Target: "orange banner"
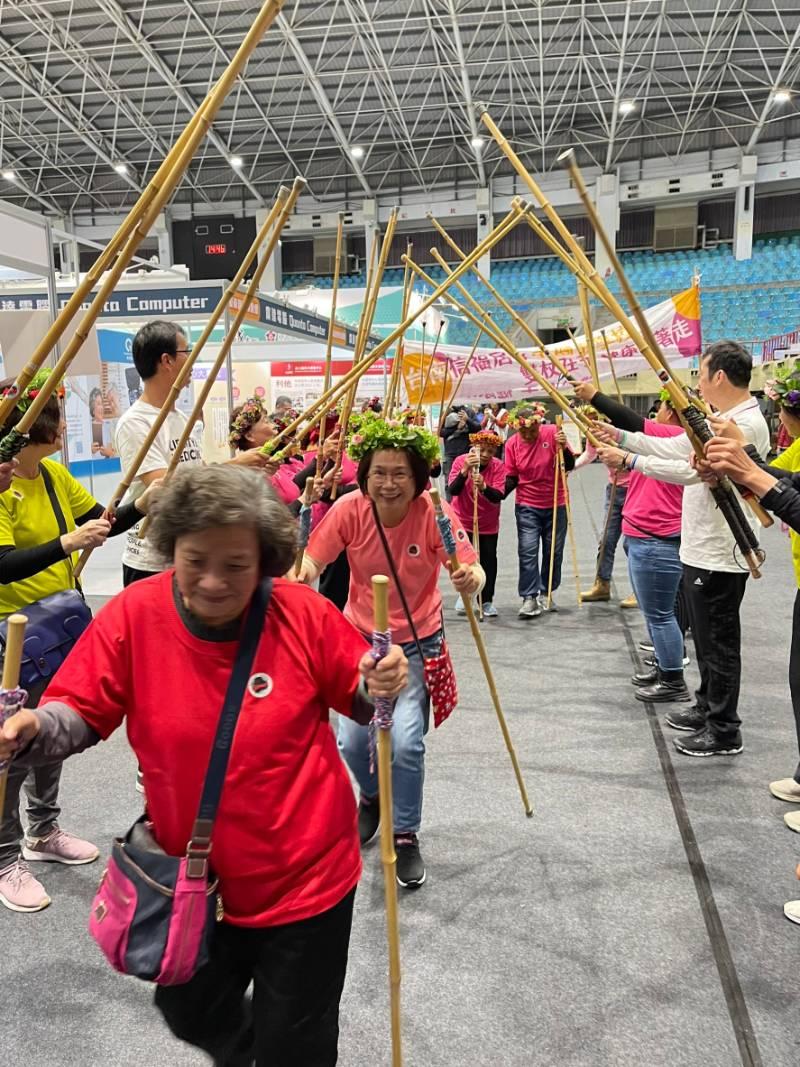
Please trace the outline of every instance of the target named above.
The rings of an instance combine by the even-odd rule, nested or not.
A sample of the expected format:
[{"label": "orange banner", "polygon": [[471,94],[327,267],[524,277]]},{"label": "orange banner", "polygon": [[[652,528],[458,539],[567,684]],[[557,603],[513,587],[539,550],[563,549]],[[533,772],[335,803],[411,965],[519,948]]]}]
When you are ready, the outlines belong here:
[{"label": "orange banner", "polygon": [[429,356],[405,351],[402,364],[402,373],[410,406],[416,406],[421,402],[425,405],[441,404],[445,375],[448,379],[445,391],[445,402],[448,399],[454,385],[449,360],[443,355]]}]

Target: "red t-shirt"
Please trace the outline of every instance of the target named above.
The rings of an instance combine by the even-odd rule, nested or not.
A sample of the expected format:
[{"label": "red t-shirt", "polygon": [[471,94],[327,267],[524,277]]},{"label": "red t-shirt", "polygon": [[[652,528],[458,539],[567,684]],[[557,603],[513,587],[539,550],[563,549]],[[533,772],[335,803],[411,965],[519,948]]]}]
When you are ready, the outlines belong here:
[{"label": "red t-shirt", "polygon": [[[631,471],[623,513],[622,531],[625,536],[644,538],[652,535],[662,537],[679,537],[681,532],[683,486],[659,481],[635,470]],[[662,437],[680,436],[684,431],[680,426],[658,423],[653,420],[645,420],[644,433],[651,436]]]},{"label": "red t-shirt", "polygon": [[[290,923],[319,915],[342,899],[360,879],[361,864],[353,790],[329,723],[329,707],[348,716],[359,679],[358,664],[367,644],[331,603],[306,587],[276,579],[252,673],[270,678],[265,697],[246,693],[236,727],[223,793],[213,832],[211,865],[220,882],[226,920],[238,926],[259,927]],[[183,855],[195,820],[219,716],[232,669],[237,643],[200,640],[188,632],[173,602],[172,570],[129,586],[102,609],[55,676],[42,701],[60,701],[72,708],[105,740],[125,719],[128,738],[144,774],[148,808],[159,844],[169,855]]]},{"label": "red t-shirt", "polygon": [[[392,576],[374,519],[370,499],[357,490],[336,501],[317,528],[312,531],[307,550],[308,556],[319,564],[328,565],[346,548],[351,573],[348,601],[343,613],[365,634],[373,630],[373,604],[371,580],[374,575]],[[428,493],[424,492],[411,503],[408,514],[397,527],[383,528],[419,638],[427,637],[440,630],[442,601],[438,586],[440,567],[448,558],[444,551],[433,505]],[[403,643],[414,639],[393,582],[389,583],[390,628],[394,642]],[[476,562],[476,554],[461,524],[447,504],[442,506],[451,519],[459,562],[469,564]]]},{"label": "red t-shirt", "polygon": [[[557,455],[556,436],[559,430],[555,425],[541,424],[536,442],[531,444],[524,442],[518,432],[505,445],[504,461],[507,476],[517,476],[519,480],[516,492],[516,504],[542,509],[553,508],[553,503]],[[558,505],[564,505],[566,501],[563,483],[559,482]],[[572,451],[566,446],[565,451]]]},{"label": "red t-shirt", "polygon": [[[465,484],[460,494],[454,496],[452,502],[453,509],[467,531],[473,532],[474,506],[474,491],[472,475],[467,471]],[[478,496],[478,534],[497,534],[499,530],[501,504],[492,503],[480,492]],[[481,473],[487,486],[503,492],[505,486],[506,471],[503,463],[493,456]],[[456,457],[451,470],[448,483],[453,482],[464,466],[466,454]]]}]

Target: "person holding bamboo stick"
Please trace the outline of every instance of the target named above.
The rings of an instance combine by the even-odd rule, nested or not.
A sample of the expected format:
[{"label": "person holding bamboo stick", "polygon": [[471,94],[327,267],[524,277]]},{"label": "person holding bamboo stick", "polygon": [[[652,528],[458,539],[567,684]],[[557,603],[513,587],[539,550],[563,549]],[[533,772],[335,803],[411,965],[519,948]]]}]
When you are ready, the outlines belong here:
[{"label": "person holding bamboo stick", "polygon": [[[425,744],[431,702],[437,726],[453,708],[447,701],[455,683],[442,629],[442,600],[438,585],[439,573],[450,561],[443,548],[432,502],[426,491],[431,463],[438,455],[438,439],[426,429],[377,419],[362,423],[348,441],[348,451],[358,462],[359,491],[338,499],[318,528],[311,533],[299,579],[311,584],[323,568],[346,549],[352,573],[345,614],[365,636],[373,628],[372,574],[390,573],[389,620],[393,639],[401,644],[409,663],[409,683],[396,703],[392,731],[395,848],[397,853],[397,880],[403,888],[418,888],[427,878],[418,838],[422,818]],[[359,831],[363,846],[374,838],[380,825],[377,778],[371,762],[367,729],[339,719],[338,745],[360,788]],[[472,598],[483,585],[484,573],[459,519],[448,510],[456,535],[459,569],[449,575],[459,596]]]},{"label": "person holding bamboo stick", "polygon": [[[569,473],[574,467],[575,459],[563,431],[554,425],[545,425],[546,410],[542,404],[523,402],[514,407],[509,414],[509,427],[516,432],[505,445],[506,482],[503,496],[516,492],[515,514],[518,534],[519,577],[518,590],[522,603],[518,613],[520,618],[537,618],[546,610],[549,560],[553,556],[552,591],[559,589],[563,556],[567,532],[567,516],[565,486],[559,483],[557,488],[558,448],[563,449],[565,470]],[[558,610],[551,596],[549,610]]]},{"label": "person holding bamboo stick", "polygon": [[446,498],[450,502],[449,478],[451,470],[456,458],[460,455],[466,454],[469,450],[469,435],[478,432],[481,428],[480,421],[472,408],[462,404],[450,408],[444,420],[441,433],[444,452],[443,472],[446,485]]},{"label": "person holding bamboo stick", "polygon": [[[166,402],[175,379],[191,353],[189,342],[180,326],[172,322],[156,320],[143,325],[134,337],[132,348],[134,365],[144,384],[142,395],[118,420],[115,436],[115,448],[120,457],[123,471],[130,467],[155,420]],[[130,488],[128,501],[135,501],[151,483],[164,477],[187,421],[183,413],[174,408],[169,414]],[[123,559],[123,585],[160,573],[166,565],[148,542],[138,538],[138,525],[129,533]],[[202,426],[197,425],[180,458],[180,464],[199,465],[203,463],[202,446]],[[269,459],[258,449],[242,453],[230,461],[264,469]]]},{"label": "person holding bamboo stick", "polygon": [[[337,1061],[340,999],[345,978],[354,898],[362,869],[352,789],[329,726],[329,707],[366,724],[374,715],[373,698],[394,698],[407,685],[407,662],[396,643],[378,664],[359,632],[316,593],[279,577],[291,566],[296,550],[296,523],[254,470],[194,465],[176,473],[157,501],[151,535],[170,568],[150,581],[134,583],[106,605],[51,683],[38,710],[23,709],[0,727],[0,759],[13,758],[22,771],[57,755],[61,760],[104,741],[123,724],[148,781],[148,814],[154,840],[167,855],[181,856],[192,834],[209,759],[251,602],[265,586],[269,593],[211,835],[209,860],[220,893],[220,918],[210,934],[208,960],[186,983],[157,986],[155,1004],[175,1037],[207,1053],[218,1064],[332,1065]],[[252,1003],[245,991],[254,982]]]},{"label": "person holding bamboo stick", "polygon": [[[477,504],[480,563],[486,575],[486,582],[482,592],[483,618],[496,618],[498,614],[494,600],[498,564],[497,555],[501,505],[505,488],[506,471],[504,465],[496,456],[503,443],[503,436],[492,430],[482,430],[470,436],[471,450],[465,455],[457,457],[451,470],[449,484],[453,505],[453,509],[470,537],[474,538],[474,517],[476,498]],[[467,613],[460,595],[454,607],[457,614]]]}]

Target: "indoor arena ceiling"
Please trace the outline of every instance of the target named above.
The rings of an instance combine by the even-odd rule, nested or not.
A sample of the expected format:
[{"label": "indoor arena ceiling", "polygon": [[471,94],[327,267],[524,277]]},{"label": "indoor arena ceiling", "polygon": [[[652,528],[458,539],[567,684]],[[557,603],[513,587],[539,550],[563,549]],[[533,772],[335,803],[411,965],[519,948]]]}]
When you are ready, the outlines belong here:
[{"label": "indoor arena ceiling", "polygon": [[[508,168],[491,143],[472,146],[478,133],[473,104],[489,103],[493,116],[533,170],[547,171],[565,146],[576,145],[608,171],[623,162],[661,155],[679,164],[684,154],[738,146],[743,149],[800,135],[800,3],[763,0],[645,0],[641,2],[512,0],[288,0],[225,105],[176,197],[212,205],[270,201],[279,183],[303,173],[317,200],[355,205],[363,198],[484,184]],[[258,7],[257,0],[0,0],[0,197],[58,214],[117,211],[130,204],[238,45]]]}]

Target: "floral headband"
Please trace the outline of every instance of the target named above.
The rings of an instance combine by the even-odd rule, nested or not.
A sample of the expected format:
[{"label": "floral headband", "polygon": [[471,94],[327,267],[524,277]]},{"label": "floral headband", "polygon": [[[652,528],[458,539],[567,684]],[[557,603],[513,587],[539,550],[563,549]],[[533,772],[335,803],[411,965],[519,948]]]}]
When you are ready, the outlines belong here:
[{"label": "floral headband", "polygon": [[800,417],[800,358],[793,365],[777,372],[776,377],[766,381],[764,389],[765,395],[790,413]]},{"label": "floral headband", "polygon": [[480,446],[482,443],[493,447],[500,447],[503,443],[503,439],[498,435],[491,431],[483,430],[469,435],[469,440],[471,444]]},{"label": "floral headband", "polygon": [[[22,392],[16,404],[16,408],[23,414],[40,393],[42,388],[49,378],[51,373],[51,369],[41,369],[35,373],[28,385]],[[16,396],[16,383],[2,390],[2,399]],[[53,393],[58,399],[62,399],[66,396],[63,380],[56,388]]]},{"label": "floral headband", "polygon": [[590,404],[573,404],[573,409],[589,421],[598,422],[603,422],[610,423],[609,419]]},{"label": "floral headband", "polygon": [[288,426],[298,418],[300,413],[293,409],[291,409],[281,414],[271,416],[270,420],[279,434],[283,432]]},{"label": "floral headband", "polygon": [[388,420],[373,418],[360,422],[355,432],[347,436],[347,453],[353,459],[358,461],[367,455],[380,450],[397,449],[409,449],[415,451],[431,466],[440,459],[439,441],[435,435],[423,427],[407,424],[396,419]]},{"label": "floral headband", "polygon": [[523,403],[515,406],[509,413],[508,423],[512,429],[528,428],[541,423],[546,420],[547,414],[545,406],[540,403]]},{"label": "floral headband", "polygon": [[236,447],[244,438],[249,430],[259,422],[266,412],[262,403],[258,398],[251,398],[246,401],[237,415],[232,421],[229,428],[229,442],[232,447]]}]

